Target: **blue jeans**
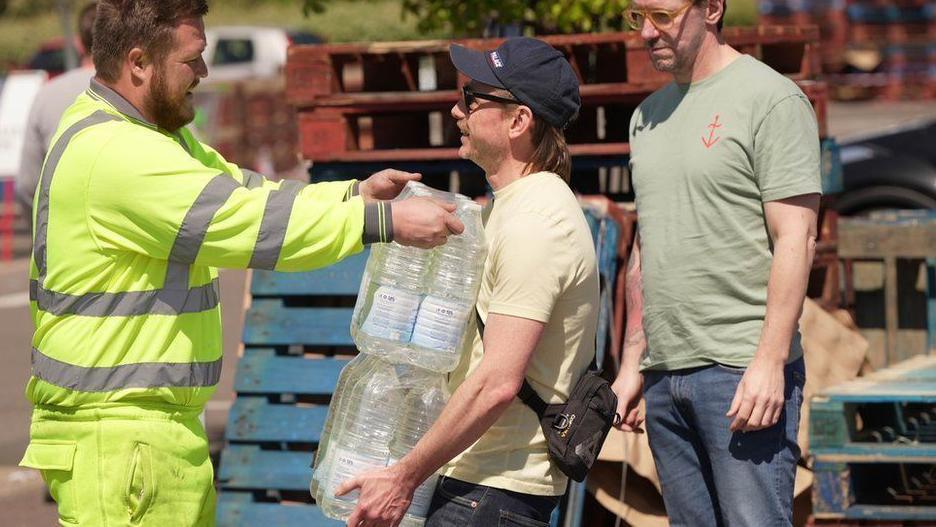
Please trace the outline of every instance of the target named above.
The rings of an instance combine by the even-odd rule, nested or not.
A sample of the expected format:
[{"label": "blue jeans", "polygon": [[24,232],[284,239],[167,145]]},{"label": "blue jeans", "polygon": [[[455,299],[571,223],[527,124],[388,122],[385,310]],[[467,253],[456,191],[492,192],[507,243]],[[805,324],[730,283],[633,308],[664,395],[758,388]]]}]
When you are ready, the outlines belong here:
[{"label": "blue jeans", "polygon": [[719,365],[666,372],[660,371],[645,371],[646,424],[649,442],[661,483],[664,501],[671,526],[749,526],[753,527],[788,526],[792,524],[792,503],[796,465],[801,453],[797,443],[797,437],[805,378],[805,366],[802,358],[785,366],[785,406],[778,423],[767,429],[746,433],[729,431],[731,420],[726,414],[745,369]]},{"label": "blue jeans", "polygon": [[441,476],[432,499],[425,527],[504,527],[508,526],[529,527],[547,527],[553,510],[558,502],[560,496],[542,496],[526,494],[470,483],[455,479]]}]

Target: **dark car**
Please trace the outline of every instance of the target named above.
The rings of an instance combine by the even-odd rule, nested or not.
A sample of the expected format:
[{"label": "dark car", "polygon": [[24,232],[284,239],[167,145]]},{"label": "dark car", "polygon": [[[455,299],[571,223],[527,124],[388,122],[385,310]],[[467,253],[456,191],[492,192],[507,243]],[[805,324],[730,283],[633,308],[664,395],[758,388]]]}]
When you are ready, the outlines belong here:
[{"label": "dark car", "polygon": [[843,171],[843,191],[838,198],[836,207],[840,213],[847,215],[860,214],[881,209],[936,209],[936,119],[864,137],[841,144],[841,156]]}]

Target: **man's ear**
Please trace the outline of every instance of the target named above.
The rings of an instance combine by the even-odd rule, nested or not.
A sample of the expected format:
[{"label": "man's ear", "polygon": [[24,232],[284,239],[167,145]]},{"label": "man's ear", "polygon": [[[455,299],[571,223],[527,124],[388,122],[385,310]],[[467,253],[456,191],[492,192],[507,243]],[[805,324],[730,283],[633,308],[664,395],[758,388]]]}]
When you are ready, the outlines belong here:
[{"label": "man's ear", "polygon": [[149,80],[152,74],[152,62],[146,54],[141,48],[133,47],[127,55],[127,64],[130,70],[131,78],[135,83]]},{"label": "man's ear", "polygon": [[724,10],[724,0],[707,0],[705,17],[706,23],[715,26],[722,17]]},{"label": "man's ear", "polygon": [[532,131],[533,119],[532,109],[525,105],[518,105],[517,109],[513,112],[513,116],[510,125],[509,132],[509,136],[511,139],[515,139],[521,136],[528,131]]}]

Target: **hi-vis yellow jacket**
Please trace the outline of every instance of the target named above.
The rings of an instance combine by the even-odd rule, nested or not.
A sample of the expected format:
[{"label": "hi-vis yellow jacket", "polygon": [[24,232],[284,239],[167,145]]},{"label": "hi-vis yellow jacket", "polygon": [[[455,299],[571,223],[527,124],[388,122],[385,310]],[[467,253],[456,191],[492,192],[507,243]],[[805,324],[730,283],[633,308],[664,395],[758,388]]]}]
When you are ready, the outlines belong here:
[{"label": "hi-vis yellow jacket", "polygon": [[159,129],[117,93],[92,79],[91,87],[65,112],[44,165],[34,204],[34,246],[30,277],[31,308],[36,329],[32,344],[32,372],[26,395],[35,405],[61,407],[101,407],[123,405],[200,407],[211,397],[221,371],[222,339],[217,268],[256,268],[296,271],[326,266],[361,250],[363,243],[387,240],[389,208],[379,203],[365,205],[351,182],[305,185],[294,181],[274,182],[229,163],[183,128],[174,135]]}]

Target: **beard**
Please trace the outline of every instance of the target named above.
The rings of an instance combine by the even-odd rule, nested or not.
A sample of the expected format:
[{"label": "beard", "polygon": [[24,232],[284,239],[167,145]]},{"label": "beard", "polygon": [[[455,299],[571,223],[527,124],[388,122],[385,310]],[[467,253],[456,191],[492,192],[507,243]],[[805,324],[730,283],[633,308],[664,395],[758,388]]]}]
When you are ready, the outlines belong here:
[{"label": "beard", "polygon": [[173,133],[189,123],[194,119],[195,111],[187,96],[188,87],[183,91],[177,94],[172,93],[168,82],[161,68],[157,68],[154,73],[153,82],[150,90],[144,99],[144,105],[148,114],[152,116],[156,125],[163,129]]},{"label": "beard", "polygon": [[657,41],[647,43],[649,49],[651,61],[655,69],[661,72],[676,74],[684,72],[691,71],[695,63],[697,55],[705,36],[705,31],[700,30],[688,35],[683,35],[681,39],[685,42],[675,41],[666,45],[669,51],[664,57],[658,57],[653,54],[652,50],[657,47]]}]

